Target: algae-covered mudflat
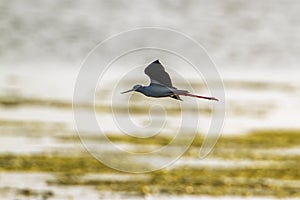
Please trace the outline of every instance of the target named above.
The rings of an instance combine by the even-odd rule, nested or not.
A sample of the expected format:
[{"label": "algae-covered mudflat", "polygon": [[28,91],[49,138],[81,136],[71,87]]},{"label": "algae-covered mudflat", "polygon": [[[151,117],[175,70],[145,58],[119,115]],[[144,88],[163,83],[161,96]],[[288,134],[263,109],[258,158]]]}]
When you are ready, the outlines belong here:
[{"label": "algae-covered mudflat", "polygon": [[[238,82],[227,82],[227,102],[224,130],[210,154],[203,159],[199,159],[199,151],[204,141],[213,111],[211,102],[199,102],[200,106],[197,108],[186,99],[182,102],[145,98],[137,94],[132,96],[132,105],[123,104],[122,95],[116,104],[112,105],[108,103],[110,96],[106,96],[105,101],[96,101],[95,105],[84,103],[77,105],[81,110],[95,110],[98,122],[103,130],[101,135],[99,129],[82,130],[78,136],[73,118],[72,101],[68,98],[44,98],[39,95],[33,96],[4,91],[0,99],[0,199],[47,199],[51,200],[66,199],[182,199],[212,199],[229,198],[242,199],[246,198],[257,199],[300,198],[300,131],[295,110],[298,105],[297,97],[299,87],[295,84],[286,83],[286,88],[279,87],[279,83],[268,82],[259,84],[236,81]],[[111,168],[95,158],[88,152],[80,138],[95,143],[95,147],[103,150],[105,159],[117,165],[132,168],[151,164],[168,160],[171,154],[163,153],[154,158],[134,161],[118,156],[107,144],[107,140],[124,150],[136,153],[148,153],[164,147],[172,143],[172,148],[175,152],[187,143],[191,143],[188,149],[176,162],[159,170],[140,174],[122,172]],[[130,118],[134,125],[145,126],[150,123],[151,127],[130,131],[132,125],[125,123],[123,128],[129,130],[126,134],[119,128],[114,120],[114,114],[118,117],[119,123]],[[200,119],[198,129],[181,123],[181,113],[183,109],[188,113],[185,117]],[[281,95],[287,95],[292,97],[287,104],[282,103]],[[181,140],[171,143],[176,135],[180,135]],[[154,104],[160,104],[160,110],[151,109]],[[237,94],[241,95],[244,99],[233,98]],[[202,85],[193,84],[201,91]],[[252,98],[259,93],[261,99]],[[196,135],[190,142],[190,135]],[[181,109],[181,104],[188,105]],[[99,91],[98,97],[103,97]],[[157,127],[162,129],[157,131]]]},{"label": "algae-covered mudflat", "polygon": [[[143,174],[132,174],[117,171],[106,166],[84,151],[80,154],[60,154],[56,153],[42,154],[9,154],[1,153],[0,158],[0,168],[2,181],[8,178],[10,174],[21,175],[34,173],[47,174],[43,179],[46,189],[40,190],[24,184],[22,188],[16,184],[16,196],[30,196],[34,197],[38,195],[51,199],[60,196],[58,188],[63,187],[91,188],[98,195],[104,197],[107,193],[114,194],[121,198],[164,197],[183,196],[196,197],[207,196],[272,197],[277,198],[300,197],[300,172],[299,168],[300,162],[300,131],[294,130],[289,131],[285,130],[265,130],[242,135],[221,137],[210,155],[201,161],[197,156],[202,142],[202,137],[196,137],[188,151],[175,164],[164,169]],[[109,138],[115,142],[125,142],[132,145],[164,145],[168,142],[168,138],[154,137],[146,141],[130,139],[123,136],[114,135]],[[76,136],[67,138],[58,137],[57,140],[64,140],[65,144],[78,142]],[[140,163],[132,163],[133,166]]]}]

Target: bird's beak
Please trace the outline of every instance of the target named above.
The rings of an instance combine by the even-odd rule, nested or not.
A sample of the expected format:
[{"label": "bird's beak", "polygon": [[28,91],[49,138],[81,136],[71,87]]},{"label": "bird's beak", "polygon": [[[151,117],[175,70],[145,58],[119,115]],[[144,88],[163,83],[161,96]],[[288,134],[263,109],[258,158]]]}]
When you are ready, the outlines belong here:
[{"label": "bird's beak", "polygon": [[129,89],[131,90],[128,90],[120,93],[122,94],[127,93],[132,91],[136,91],[133,89]]}]

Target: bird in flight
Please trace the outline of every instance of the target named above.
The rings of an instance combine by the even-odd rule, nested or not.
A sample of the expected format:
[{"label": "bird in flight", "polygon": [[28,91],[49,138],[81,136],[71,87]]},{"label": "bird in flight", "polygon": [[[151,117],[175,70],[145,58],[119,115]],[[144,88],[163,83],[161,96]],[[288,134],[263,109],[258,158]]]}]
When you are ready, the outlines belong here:
[{"label": "bird in flight", "polygon": [[181,96],[187,96],[205,99],[218,101],[218,99],[214,97],[210,97],[197,95],[193,94],[186,90],[180,90],[173,86],[171,79],[169,75],[165,70],[163,66],[159,61],[158,59],[147,66],[144,71],[146,75],[150,78],[150,85],[146,86],[138,85],[136,85],[131,89],[127,91],[120,93],[122,94],[133,91],[141,93],[145,95],[145,96],[158,98],[165,97],[170,97],[179,100],[183,101],[180,97]]}]

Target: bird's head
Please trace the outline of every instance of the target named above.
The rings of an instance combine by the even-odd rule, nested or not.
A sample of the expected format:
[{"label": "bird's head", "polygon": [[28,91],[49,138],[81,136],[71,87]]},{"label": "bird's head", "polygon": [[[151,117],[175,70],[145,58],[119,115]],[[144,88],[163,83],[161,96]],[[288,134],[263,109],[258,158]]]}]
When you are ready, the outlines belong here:
[{"label": "bird's head", "polygon": [[144,87],[141,85],[137,85],[133,86],[133,88],[129,90],[125,91],[120,94],[122,94],[133,91],[138,91],[138,92]]}]

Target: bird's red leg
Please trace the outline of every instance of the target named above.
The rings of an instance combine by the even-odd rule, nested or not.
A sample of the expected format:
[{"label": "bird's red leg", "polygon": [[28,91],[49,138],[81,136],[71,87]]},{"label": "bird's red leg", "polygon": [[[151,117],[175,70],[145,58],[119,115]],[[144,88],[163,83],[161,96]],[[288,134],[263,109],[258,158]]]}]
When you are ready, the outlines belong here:
[{"label": "bird's red leg", "polygon": [[176,93],[177,95],[188,96],[199,98],[211,100],[219,101],[217,98],[213,97],[209,97],[197,95],[189,93]]}]

